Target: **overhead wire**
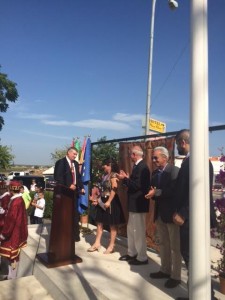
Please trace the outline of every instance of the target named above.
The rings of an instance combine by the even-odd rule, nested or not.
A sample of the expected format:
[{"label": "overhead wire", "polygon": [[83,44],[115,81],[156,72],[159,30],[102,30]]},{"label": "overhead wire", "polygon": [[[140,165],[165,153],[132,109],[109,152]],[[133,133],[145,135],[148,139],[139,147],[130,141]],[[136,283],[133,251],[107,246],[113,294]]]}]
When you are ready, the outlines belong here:
[{"label": "overhead wire", "polygon": [[177,65],[184,54],[189,44],[189,41],[188,41],[185,46],[181,49],[180,53],[177,58],[175,62],[172,67],[167,76],[163,82],[161,86],[156,94],[153,98],[151,102],[151,107],[152,105],[152,104],[159,96],[164,87],[171,76]]}]

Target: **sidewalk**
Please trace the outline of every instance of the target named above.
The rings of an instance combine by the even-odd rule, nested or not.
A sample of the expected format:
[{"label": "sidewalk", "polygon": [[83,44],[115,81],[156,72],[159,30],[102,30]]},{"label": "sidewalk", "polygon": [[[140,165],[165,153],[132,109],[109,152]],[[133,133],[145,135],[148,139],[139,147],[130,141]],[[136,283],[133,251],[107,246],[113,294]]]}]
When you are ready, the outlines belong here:
[{"label": "sidewalk", "polygon": [[[29,235],[28,246],[21,253],[21,262],[19,267],[18,276],[29,276],[14,280],[1,282],[0,295],[0,299],[9,300],[23,299],[60,300],[66,299],[71,300],[77,299],[82,300],[110,300],[125,299],[134,300],[138,299],[143,300],[167,300],[174,299],[179,296],[187,296],[187,290],[186,285],[187,275],[184,265],[182,269],[182,284],[176,288],[172,289],[165,289],[164,284],[165,280],[154,280],[149,277],[149,273],[158,271],[160,260],[158,254],[148,250],[149,265],[131,266],[126,262],[122,262],[117,259],[122,255],[126,253],[127,249],[126,244],[126,238],[118,238],[115,253],[107,255],[103,254],[108,242],[109,233],[104,231],[102,247],[99,252],[88,253],[87,250],[94,241],[96,229],[94,226],[88,225],[92,232],[81,234],[81,241],[76,244],[76,254],[82,258],[83,262],[79,264],[49,269],[44,266],[35,258],[36,254],[46,252],[46,247],[48,250],[48,241],[50,229],[50,224],[45,224],[40,237],[40,227],[37,225],[29,225]],[[225,296],[218,292],[219,288],[218,280],[215,278],[216,297],[222,300]],[[212,261],[216,262],[218,255],[218,250],[212,245]]]}]

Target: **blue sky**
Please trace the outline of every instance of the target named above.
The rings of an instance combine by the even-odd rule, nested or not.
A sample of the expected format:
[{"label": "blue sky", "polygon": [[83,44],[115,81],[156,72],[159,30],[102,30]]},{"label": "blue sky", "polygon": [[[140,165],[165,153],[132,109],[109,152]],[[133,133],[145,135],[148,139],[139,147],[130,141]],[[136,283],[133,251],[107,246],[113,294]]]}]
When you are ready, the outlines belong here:
[{"label": "blue sky", "polygon": [[[73,137],[79,137],[82,142],[85,135],[90,135],[93,142],[103,136],[112,139],[142,135],[144,131],[141,124],[146,112],[146,105],[151,7],[151,0],[16,0],[1,0],[0,34],[0,56],[1,72],[7,73],[9,78],[18,84],[19,100],[11,104],[7,112],[3,114],[5,125],[0,133],[1,143],[12,147],[15,158],[14,162],[24,164],[52,164],[50,154],[57,149],[61,149],[70,144]],[[156,7],[152,91],[151,117],[167,124],[167,132],[189,127],[190,83],[190,0],[179,0],[179,8],[175,12],[168,9],[167,0],[157,0]],[[225,0],[208,0],[209,23],[209,122],[210,126],[224,124],[225,68]],[[224,146],[224,131],[210,134],[210,155],[220,154],[218,148]]]}]

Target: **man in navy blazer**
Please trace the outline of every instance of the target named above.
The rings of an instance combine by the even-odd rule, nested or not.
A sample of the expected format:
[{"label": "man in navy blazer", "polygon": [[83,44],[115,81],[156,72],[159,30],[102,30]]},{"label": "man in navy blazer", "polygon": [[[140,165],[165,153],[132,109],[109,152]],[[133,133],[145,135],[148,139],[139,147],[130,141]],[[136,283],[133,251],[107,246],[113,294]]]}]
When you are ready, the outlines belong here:
[{"label": "man in navy blazer", "polygon": [[156,223],[157,232],[159,239],[160,252],[161,264],[160,271],[149,274],[151,278],[158,279],[166,278],[168,279],[165,283],[165,287],[170,288],[174,288],[181,283],[181,264],[180,239],[179,226],[173,223],[173,215],[174,211],[173,204],[173,194],[177,176],[180,168],[168,163],[169,157],[169,151],[164,147],[156,147],[153,152],[152,160],[157,168],[152,174],[151,185],[149,192],[145,197],[148,199],[152,198],[155,202],[154,220]]},{"label": "man in navy blazer", "polygon": [[[178,152],[181,155],[185,155],[186,157],[183,162],[179,171],[176,183],[175,192],[175,213],[173,217],[174,223],[180,226],[180,239],[181,253],[188,270],[189,264],[189,166],[190,144],[190,131],[187,129],[183,129],[177,133],[175,138]],[[210,224],[211,228],[216,227],[216,217],[213,205],[212,185],[213,181],[213,169],[212,164],[209,160],[209,172],[210,176],[209,180],[210,184],[209,190],[210,194]],[[213,288],[212,290],[211,299],[216,299],[214,295]],[[176,300],[184,300],[189,298],[178,297]]]},{"label": "man in navy blazer", "polygon": [[85,192],[79,171],[79,165],[77,161],[75,160],[79,151],[75,148],[71,147],[67,150],[67,155],[63,158],[58,160],[55,165],[54,172],[54,179],[56,183],[61,184],[66,186],[74,191],[75,191],[75,241],[79,241],[80,240],[79,233],[79,217],[77,203],[78,193],[83,193]]},{"label": "man in navy blazer", "polygon": [[141,265],[148,264],[147,248],[146,241],[146,214],[149,210],[149,201],[146,201],[145,196],[149,189],[150,183],[150,172],[148,167],[143,160],[143,151],[140,146],[134,146],[131,151],[131,160],[135,163],[130,178],[122,169],[118,175],[117,175],[119,179],[123,180],[123,184],[127,187],[128,205],[128,209],[129,215],[127,227],[128,247],[128,254],[120,257],[119,260],[124,261],[128,261],[132,265]]}]

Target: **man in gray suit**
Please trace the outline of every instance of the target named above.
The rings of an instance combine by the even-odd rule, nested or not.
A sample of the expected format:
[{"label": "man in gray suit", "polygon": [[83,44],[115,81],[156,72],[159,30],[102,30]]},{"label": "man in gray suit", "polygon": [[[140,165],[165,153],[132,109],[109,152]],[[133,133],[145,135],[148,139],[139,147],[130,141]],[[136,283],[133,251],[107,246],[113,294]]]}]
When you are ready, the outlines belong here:
[{"label": "man in gray suit", "polygon": [[165,287],[170,288],[174,288],[181,283],[181,260],[180,245],[179,226],[173,223],[173,216],[174,210],[172,205],[173,203],[173,191],[179,170],[179,168],[173,165],[168,163],[169,157],[168,150],[164,147],[156,147],[153,152],[152,160],[157,168],[152,174],[151,187],[146,197],[148,199],[152,198],[155,202],[154,220],[156,223],[157,232],[159,239],[161,266],[160,271],[154,273],[150,273],[150,277],[156,279],[168,278],[165,284]]},{"label": "man in gray suit", "polygon": [[117,175],[119,179],[123,180],[123,184],[128,188],[127,192],[128,200],[128,209],[129,215],[127,227],[128,247],[128,254],[120,257],[119,260],[124,261],[128,261],[130,265],[141,265],[148,264],[147,248],[146,241],[146,214],[149,210],[149,202],[145,198],[145,194],[148,192],[150,183],[150,172],[148,167],[143,160],[143,151],[140,146],[134,146],[131,151],[131,160],[135,163],[130,178],[122,169],[118,175]]}]

